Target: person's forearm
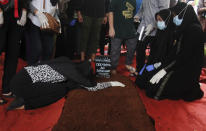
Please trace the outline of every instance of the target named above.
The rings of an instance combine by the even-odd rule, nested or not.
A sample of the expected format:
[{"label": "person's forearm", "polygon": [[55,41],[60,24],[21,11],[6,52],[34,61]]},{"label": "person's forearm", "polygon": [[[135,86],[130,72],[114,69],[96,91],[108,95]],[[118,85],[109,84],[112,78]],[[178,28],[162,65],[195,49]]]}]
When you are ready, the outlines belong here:
[{"label": "person's forearm", "polygon": [[3,11],[0,7],[0,12],[4,12]]},{"label": "person's forearm", "polygon": [[113,17],[113,12],[109,12],[108,14],[109,24],[109,28],[114,28]]}]

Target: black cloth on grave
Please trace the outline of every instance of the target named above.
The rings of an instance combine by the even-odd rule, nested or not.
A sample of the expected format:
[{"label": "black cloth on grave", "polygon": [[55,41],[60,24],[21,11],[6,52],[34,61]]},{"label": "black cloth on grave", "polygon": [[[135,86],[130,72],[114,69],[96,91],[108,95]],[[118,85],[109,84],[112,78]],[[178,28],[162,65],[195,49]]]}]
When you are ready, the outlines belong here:
[{"label": "black cloth on grave", "polygon": [[31,66],[46,65],[44,64],[49,65],[52,69],[56,71],[62,75],[66,78],[66,81],[54,83],[48,82],[40,82],[32,83],[31,77],[30,76],[24,67],[20,72],[17,73],[11,81],[10,87],[11,87],[13,93],[19,98],[23,98],[25,102],[24,105],[25,105],[25,109],[33,109],[45,106],[53,103],[65,96],[69,90],[80,88],[83,86],[88,87],[92,87],[96,86],[96,81],[95,83],[92,79],[92,70],[91,66],[89,62],[73,63],[72,61],[65,57],[61,57],[56,59],[48,61],[47,61],[33,65]]}]

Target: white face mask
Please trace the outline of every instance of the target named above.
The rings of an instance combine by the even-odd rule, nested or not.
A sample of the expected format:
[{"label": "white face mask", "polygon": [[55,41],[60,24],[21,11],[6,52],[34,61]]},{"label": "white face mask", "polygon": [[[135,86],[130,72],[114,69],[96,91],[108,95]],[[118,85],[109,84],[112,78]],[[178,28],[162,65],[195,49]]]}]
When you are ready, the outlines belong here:
[{"label": "white face mask", "polygon": [[[157,21],[157,27],[159,30],[163,30],[166,29],[167,25],[165,24],[165,21],[167,22],[168,25],[169,21],[168,19],[170,19],[171,16],[171,11],[169,15],[166,19],[165,21]],[[167,22],[168,21],[168,22]]]},{"label": "white face mask", "polygon": [[157,28],[160,30],[164,30],[166,27],[166,25],[164,21],[158,21],[157,24]]},{"label": "white face mask", "polygon": [[[180,12],[180,13],[173,18],[173,21],[176,26],[180,26],[181,25],[186,12],[188,5]],[[183,16],[180,20],[179,17],[179,16],[182,12],[183,10],[184,12]]]}]

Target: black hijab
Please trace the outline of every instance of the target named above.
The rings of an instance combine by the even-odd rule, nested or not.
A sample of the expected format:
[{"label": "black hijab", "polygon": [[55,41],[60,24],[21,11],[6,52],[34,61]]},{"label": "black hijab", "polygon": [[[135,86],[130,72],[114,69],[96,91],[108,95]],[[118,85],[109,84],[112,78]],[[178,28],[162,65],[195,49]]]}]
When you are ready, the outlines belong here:
[{"label": "black hijab", "polygon": [[58,0],[50,0],[50,1],[52,5],[53,6],[54,6],[60,1]]},{"label": "black hijab", "polygon": [[171,46],[174,39],[173,36],[174,29],[175,27],[173,23],[171,10],[169,9],[163,9],[155,14],[156,21],[157,19],[157,15],[158,15],[164,20],[167,27],[163,30],[157,30],[156,37],[156,39],[151,45],[150,58],[149,56],[148,64],[153,64],[157,62],[163,62],[166,58],[169,51],[170,47]]},{"label": "black hijab", "polygon": [[[177,28],[177,32],[181,33],[187,30],[188,27],[193,24],[197,24],[197,25],[201,26],[197,16],[195,12],[193,7],[191,5],[187,5],[187,4],[183,2],[178,2],[180,3],[176,3],[178,4],[172,8],[171,9],[172,13],[173,11],[173,15],[178,15],[179,14],[179,15],[179,18],[182,18],[183,17],[183,21],[181,25],[178,27]],[[182,11],[184,9],[185,9],[186,6],[186,10]],[[180,15],[179,13],[181,12],[181,13]],[[185,16],[184,13],[184,11],[185,12]],[[183,16],[184,15],[184,18]]]}]

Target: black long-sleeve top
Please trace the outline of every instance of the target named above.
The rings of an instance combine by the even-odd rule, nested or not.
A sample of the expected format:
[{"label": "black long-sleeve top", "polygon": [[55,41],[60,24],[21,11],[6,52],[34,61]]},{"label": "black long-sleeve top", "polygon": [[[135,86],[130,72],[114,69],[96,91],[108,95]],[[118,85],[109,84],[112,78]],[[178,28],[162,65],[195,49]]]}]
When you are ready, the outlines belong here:
[{"label": "black long-sleeve top", "polygon": [[[14,2],[15,4],[15,0],[3,0],[4,1],[0,2],[0,7],[4,12],[8,12],[9,11],[14,10],[15,6]],[[16,0],[18,2],[17,6],[18,4],[18,9],[19,11],[23,9],[22,8],[28,9],[26,8],[30,7],[28,5],[30,1],[31,0]]]},{"label": "black long-sleeve top", "polygon": [[108,12],[108,8],[109,6],[110,0],[76,0],[78,1],[78,5],[79,5],[77,9],[78,10],[80,10],[82,14],[87,16],[94,17],[104,17],[107,12]]}]

